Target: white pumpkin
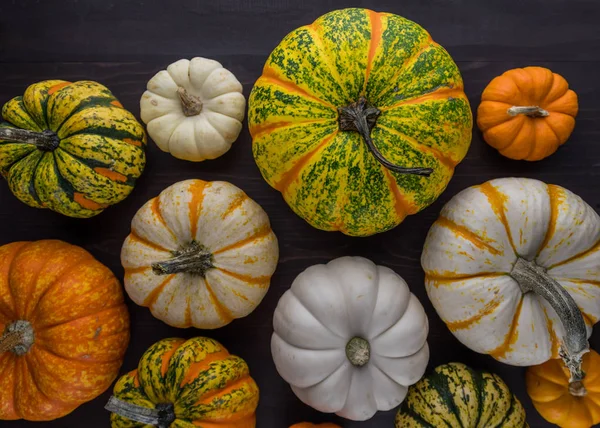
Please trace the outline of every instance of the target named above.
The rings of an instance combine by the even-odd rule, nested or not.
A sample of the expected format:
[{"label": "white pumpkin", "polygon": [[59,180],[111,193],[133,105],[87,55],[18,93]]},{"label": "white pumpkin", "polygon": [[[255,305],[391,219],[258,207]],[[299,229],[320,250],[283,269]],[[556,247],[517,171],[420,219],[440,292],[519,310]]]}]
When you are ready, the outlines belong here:
[{"label": "white pumpkin", "polygon": [[422,305],[410,291],[404,280],[392,270],[360,257],[344,257],[333,260],[326,265],[316,265],[308,268],[295,279],[290,289],[281,297],[274,315],[274,333],[272,337],[272,354],[278,372],[291,386],[295,394],[305,403],[322,412],[333,413],[352,420],[367,420],[379,410],[390,410],[402,402],[407,393],[407,386],[416,383],[423,375],[430,357],[426,339],[428,332],[428,321]]},{"label": "white pumpkin", "polygon": [[133,218],[131,234],[126,239],[122,249],[121,260],[125,270],[124,288],[135,303],[149,308],[154,316],[175,327],[218,328],[253,311],[266,294],[278,260],[278,244],[265,211],[236,186],[226,182],[205,182],[201,180],[186,180],[170,186],[157,197],[147,202]]},{"label": "white pumpkin", "polygon": [[424,246],[422,265],[426,273],[426,286],[428,294],[439,315],[458,339],[472,350],[490,355],[498,360],[512,365],[527,366],[540,364],[552,358],[563,357],[571,370],[572,378],[581,376],[581,357],[588,349],[587,339],[591,334],[593,325],[600,317],[600,216],[580,198],[565,188],[526,178],[507,178],[494,180],[466,189],[454,197],[443,209],[440,217],[431,228]]},{"label": "white pumpkin", "polygon": [[178,158],[193,161],[200,161],[217,158],[227,152],[240,133],[245,112],[245,98],[242,93],[242,85],[233,74],[216,61],[198,57],[191,60],[183,59],[168,66],[167,70],[160,71],[147,83],[147,90],[142,96],[140,104],[142,120],[147,124],[148,133],[160,149]]}]

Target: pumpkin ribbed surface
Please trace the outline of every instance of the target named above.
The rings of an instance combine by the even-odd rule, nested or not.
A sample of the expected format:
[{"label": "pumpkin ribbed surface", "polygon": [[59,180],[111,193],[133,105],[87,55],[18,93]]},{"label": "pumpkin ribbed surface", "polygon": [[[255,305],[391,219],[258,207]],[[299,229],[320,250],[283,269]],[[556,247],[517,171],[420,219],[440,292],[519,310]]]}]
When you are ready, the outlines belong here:
[{"label": "pumpkin ribbed surface", "polygon": [[[255,428],[255,412],[259,398],[259,389],[249,374],[248,366],[241,358],[229,354],[223,346],[212,339],[198,337],[186,341],[182,339],[164,339],[151,346],[142,356],[137,369],[120,378],[114,389],[114,396],[119,399],[144,408],[154,409],[158,404],[172,403],[175,419],[170,426],[181,428],[192,428],[196,427],[209,428]],[[111,418],[112,428],[134,428],[148,426],[112,413]]]},{"label": "pumpkin ribbed surface", "polygon": [[520,402],[509,390],[506,384],[497,375],[485,372],[477,372],[460,363],[449,363],[438,367],[429,375],[410,388],[409,392],[396,417],[395,428],[429,428],[433,427],[472,428],[517,428],[528,427],[525,417],[525,412]]},{"label": "pumpkin ribbed surface", "polygon": [[[280,192],[293,210],[316,228],[362,236],[384,231],[397,225],[408,215],[418,212],[433,202],[447,186],[456,165],[464,158],[471,140],[472,116],[459,71],[449,54],[420,26],[399,16],[362,9],[345,9],[326,14],[312,24],[293,31],[273,51],[252,91],[249,102],[249,123],[255,160],[265,180]],[[390,162],[407,167],[424,167],[434,169],[430,177],[402,174],[389,170],[375,159],[358,132],[347,132],[340,129],[338,110],[357,102],[362,97],[381,111],[371,132],[373,143]]]},{"label": "pumpkin ribbed surface", "polygon": [[96,82],[82,81],[72,83],[59,80],[50,80],[34,84],[28,87],[23,96],[16,97],[4,105],[2,115],[6,123],[0,124],[0,128],[17,128],[41,133],[48,130],[58,143],[54,148],[40,148],[33,144],[0,139],[0,173],[5,177],[12,192],[24,203],[37,208],[47,208],[71,217],[91,217],[127,197],[133,189],[136,179],[141,175],[145,165],[145,152],[146,138],[145,131],[132,114],[125,109],[106,87]]},{"label": "pumpkin ribbed surface", "polygon": [[583,396],[574,396],[570,393],[569,382],[570,374],[560,359],[550,360],[540,365],[529,367],[526,373],[526,381],[527,391],[536,409],[546,420],[563,428],[588,428],[600,423],[600,355],[592,350],[583,357],[583,369],[585,376],[582,382],[584,391]]},{"label": "pumpkin ribbed surface", "polygon": [[39,241],[35,242],[17,242],[0,247],[0,334],[0,347],[4,346],[7,334],[17,323],[26,324],[33,334],[23,354],[16,348],[0,353],[0,420],[24,419],[38,421],[52,420],[66,415],[83,403],[95,398],[107,389],[118,374],[129,339],[129,319],[120,284],[110,271],[83,249],[60,241]]}]

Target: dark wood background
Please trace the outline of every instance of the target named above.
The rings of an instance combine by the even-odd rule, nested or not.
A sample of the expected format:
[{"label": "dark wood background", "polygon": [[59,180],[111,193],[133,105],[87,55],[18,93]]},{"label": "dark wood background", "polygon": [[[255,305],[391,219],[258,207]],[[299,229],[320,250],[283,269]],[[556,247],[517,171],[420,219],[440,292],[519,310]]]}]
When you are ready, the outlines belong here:
[{"label": "dark wood background", "polygon": [[[524,404],[531,427],[549,426],[536,412],[524,390],[524,368],[511,367],[467,350],[450,334],[427,299],[419,259],[425,236],[444,203],[463,188],[505,175],[533,177],[569,188],[599,211],[600,139],[600,25],[600,2],[596,0],[345,0],[59,0],[0,0],[0,103],[22,93],[30,83],[51,78],[70,80],[92,79],[107,85],[129,110],[139,116],[139,100],[150,77],[177,59],[202,56],[218,60],[241,80],[247,96],[269,53],[288,32],[333,9],[354,6],[396,13],[420,23],[451,53],[461,69],[472,108],[476,110],[482,90],[493,77],[510,68],[532,65],[545,66],[564,76],[579,95],[580,111],[572,138],[557,154],[537,164],[506,160],[484,143],[476,128],[471,148],[443,196],[433,205],[386,234],[360,239],[315,230],[291,212],[279,194],[264,183],[252,158],[250,137],[246,126],[231,151],[219,159],[198,164],[177,160],[148,143],[148,167],[131,197],[94,219],[77,220],[25,206],[11,195],[6,184],[0,181],[0,245],[19,240],[58,238],[86,248],[122,278],[123,270],[118,259],[121,246],[130,229],[130,220],[143,203],[173,183],[184,179],[227,180],[243,189],[266,209],[281,246],[280,262],[267,297],[253,314],[216,331],[177,330],[153,318],[148,310],[130,302],[132,339],[122,370],[132,370],[146,348],[163,337],[207,335],[218,340],[247,361],[261,390],[258,418],[258,428],[285,428],[297,421],[336,421],[344,427],[393,427],[394,411],[379,413],[368,422],[356,423],[318,413],[300,402],[276,372],[269,349],[273,312],[279,298],[302,269],[344,255],[363,255],[402,274],[426,308],[430,321],[431,367],[454,360],[499,373]],[[44,426],[69,428],[109,426],[108,414],[103,409],[108,392],[69,415]],[[22,422],[0,422],[1,427],[13,428],[38,426]],[[595,334],[591,345],[600,349],[600,334]]]}]

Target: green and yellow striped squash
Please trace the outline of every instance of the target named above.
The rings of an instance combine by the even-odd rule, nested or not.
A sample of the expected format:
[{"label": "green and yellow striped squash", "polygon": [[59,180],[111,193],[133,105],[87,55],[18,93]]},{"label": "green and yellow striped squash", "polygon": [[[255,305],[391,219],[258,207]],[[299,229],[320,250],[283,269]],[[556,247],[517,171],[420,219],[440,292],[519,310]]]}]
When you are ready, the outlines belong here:
[{"label": "green and yellow striped squash", "polygon": [[0,123],[0,174],[5,177],[13,194],[23,202],[35,208],[46,208],[71,217],[87,218],[97,215],[107,207],[121,201],[129,195],[145,166],[145,154],[146,136],[144,129],[130,112],[126,110],[107,88],[98,83],[90,81],[80,81],[72,83],[60,80],[48,80],[28,86],[23,96],[15,97],[3,106],[2,117],[6,122]]},{"label": "green and yellow striped squash", "polygon": [[452,176],[456,165],[465,157],[471,141],[472,115],[459,70],[449,54],[419,25],[399,16],[362,9],[344,9],[325,14],[310,25],[299,28],[286,36],[270,55],[249,99],[249,122],[255,160],[265,180],[283,194],[284,199],[295,212],[316,228],[356,236],[366,236],[393,228],[404,220],[407,215],[416,213],[431,204],[443,192]]},{"label": "green and yellow striped squash", "polygon": [[437,367],[433,372],[409,388],[408,395],[396,415],[395,428],[433,428],[437,427],[458,428],[528,428],[525,412],[520,402],[510,391],[508,387],[498,375],[485,372],[478,372],[461,363],[449,363]]},{"label": "green and yellow striped squash", "polygon": [[198,337],[187,340],[174,338],[161,340],[149,348],[142,357],[137,369],[120,378],[114,388],[114,394],[106,407],[111,413],[111,428],[133,428],[155,426],[167,428],[253,428],[257,425],[255,413],[259,398],[259,390],[254,380],[250,377],[248,367],[244,360],[229,353],[220,343],[208,338]]}]

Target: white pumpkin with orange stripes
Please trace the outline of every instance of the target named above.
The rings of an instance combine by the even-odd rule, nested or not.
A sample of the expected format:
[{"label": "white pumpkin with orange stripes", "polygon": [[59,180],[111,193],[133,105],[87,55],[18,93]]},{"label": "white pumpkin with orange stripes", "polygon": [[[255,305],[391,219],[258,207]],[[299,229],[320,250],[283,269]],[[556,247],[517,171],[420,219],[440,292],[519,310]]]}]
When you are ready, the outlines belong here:
[{"label": "white pumpkin with orange stripes", "polygon": [[125,289],[133,301],[150,309],[154,316],[172,326],[186,328],[215,329],[252,312],[265,296],[278,261],[278,243],[265,211],[241,190],[230,183],[216,181],[188,180],[171,185],[157,197],[147,202],[133,218],[131,234],[126,239],[122,249],[121,260],[125,270]]},{"label": "white pumpkin with orange stripes", "polygon": [[561,187],[526,178],[502,178],[466,189],[454,197],[443,209],[440,217],[433,225],[426,240],[421,262],[426,274],[426,286],[428,294],[439,315],[458,339],[472,350],[490,355],[500,361],[513,365],[528,366],[542,363],[552,358],[562,357],[570,370],[573,382],[582,379],[581,358],[589,349],[588,341],[593,325],[600,317],[600,216],[578,196]]}]

